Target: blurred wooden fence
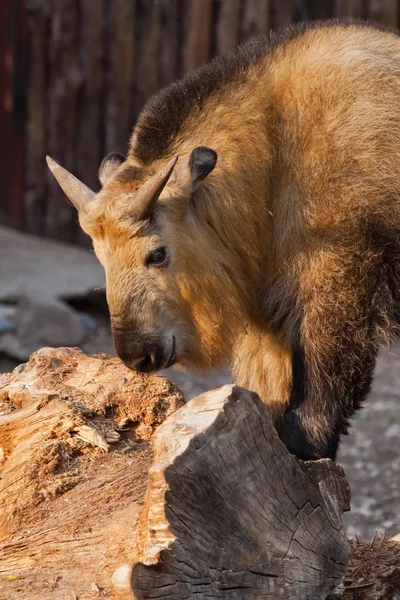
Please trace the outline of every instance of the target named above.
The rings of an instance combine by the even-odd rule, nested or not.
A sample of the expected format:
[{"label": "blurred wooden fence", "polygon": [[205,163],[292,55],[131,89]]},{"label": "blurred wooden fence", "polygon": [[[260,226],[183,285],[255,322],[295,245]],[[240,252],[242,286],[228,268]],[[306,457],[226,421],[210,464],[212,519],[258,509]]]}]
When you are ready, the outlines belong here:
[{"label": "blurred wooden fence", "polygon": [[398,27],[400,0],[0,0],[0,50],[2,58],[0,66],[0,176],[1,188],[0,219],[4,223],[35,233],[69,241],[85,243],[77,225],[76,215],[46,170],[44,157],[48,152],[91,187],[97,188],[97,170],[103,156],[110,151],[125,151],[132,126],[141,107],[149,96],[190,69],[218,54],[227,52],[248,38],[299,20],[349,16],[374,20],[393,27]]}]

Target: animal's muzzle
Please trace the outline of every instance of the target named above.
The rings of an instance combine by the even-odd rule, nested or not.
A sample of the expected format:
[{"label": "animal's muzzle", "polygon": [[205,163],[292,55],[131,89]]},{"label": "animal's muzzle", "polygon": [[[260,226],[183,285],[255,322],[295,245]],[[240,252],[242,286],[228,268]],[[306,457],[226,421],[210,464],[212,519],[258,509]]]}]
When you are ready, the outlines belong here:
[{"label": "animal's muzzle", "polygon": [[144,373],[156,372],[171,365],[174,361],[174,354],[175,342],[173,338],[172,344],[166,344],[161,340],[147,340],[141,344],[132,342],[130,339],[118,332],[113,331],[114,341],[115,347],[118,355],[127,367],[133,370]]}]

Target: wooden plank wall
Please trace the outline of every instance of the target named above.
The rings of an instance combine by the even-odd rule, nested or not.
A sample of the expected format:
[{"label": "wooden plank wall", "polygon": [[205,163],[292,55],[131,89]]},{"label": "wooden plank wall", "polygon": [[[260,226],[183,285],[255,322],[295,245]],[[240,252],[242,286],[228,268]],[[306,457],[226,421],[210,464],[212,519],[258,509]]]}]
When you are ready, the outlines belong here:
[{"label": "wooden plank wall", "polygon": [[80,233],[75,213],[46,169],[44,156],[49,153],[94,189],[98,187],[97,170],[103,156],[110,151],[125,151],[133,123],[145,101],[160,88],[215,55],[227,52],[250,37],[300,20],[347,16],[371,19],[392,27],[398,27],[400,0],[1,0],[0,5],[0,51],[3,58],[0,65],[0,171],[2,198],[0,205],[0,221],[33,233],[84,244],[86,238]]},{"label": "wooden plank wall", "polygon": [[26,137],[25,125],[26,121],[26,94],[27,64],[26,47],[28,35],[25,0],[16,0],[0,2],[0,191],[0,222],[19,228],[23,228],[23,201],[25,188],[24,167],[24,160]]}]

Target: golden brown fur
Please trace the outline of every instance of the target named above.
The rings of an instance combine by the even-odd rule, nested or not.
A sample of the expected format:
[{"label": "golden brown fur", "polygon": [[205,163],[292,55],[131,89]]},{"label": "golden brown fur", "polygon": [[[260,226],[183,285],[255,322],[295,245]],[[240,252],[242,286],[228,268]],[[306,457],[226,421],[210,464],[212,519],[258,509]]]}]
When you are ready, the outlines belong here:
[{"label": "golden brown fur", "polygon": [[[155,98],[144,110],[133,133],[129,155],[115,171],[81,219],[82,226],[93,238],[95,251],[106,269],[108,302],[115,330],[129,339],[131,353],[139,352],[143,338],[174,330],[177,342],[177,362],[184,366],[207,369],[231,362],[237,383],[258,392],[282,424],[282,435],[292,452],[306,458],[335,455],[340,434],[346,431],[347,421],[369,390],[379,339],[399,324],[400,222],[400,38],[394,34],[359,25],[332,25],[294,30],[283,39],[240,50],[239,58],[222,61]],[[136,223],[129,214],[134,191],[177,154],[178,164],[162,194],[152,222]],[[218,155],[218,164],[194,193],[189,186],[187,160],[196,146],[210,146]],[[146,254],[159,245],[167,247],[171,257],[167,269],[149,269],[144,263]],[[196,103],[196,96],[174,109],[185,89],[197,89],[197,77],[208,82],[214,71],[219,77]],[[165,109],[165,134],[162,138],[162,105]]]}]

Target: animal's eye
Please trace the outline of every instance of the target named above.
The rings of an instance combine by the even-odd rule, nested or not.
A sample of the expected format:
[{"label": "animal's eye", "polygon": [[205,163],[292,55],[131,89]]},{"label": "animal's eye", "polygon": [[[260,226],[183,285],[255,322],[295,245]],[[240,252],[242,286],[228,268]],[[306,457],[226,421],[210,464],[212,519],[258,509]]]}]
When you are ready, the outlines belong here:
[{"label": "animal's eye", "polygon": [[148,265],[162,265],[166,260],[167,256],[166,249],[164,248],[160,248],[149,254],[147,258],[146,263]]}]

